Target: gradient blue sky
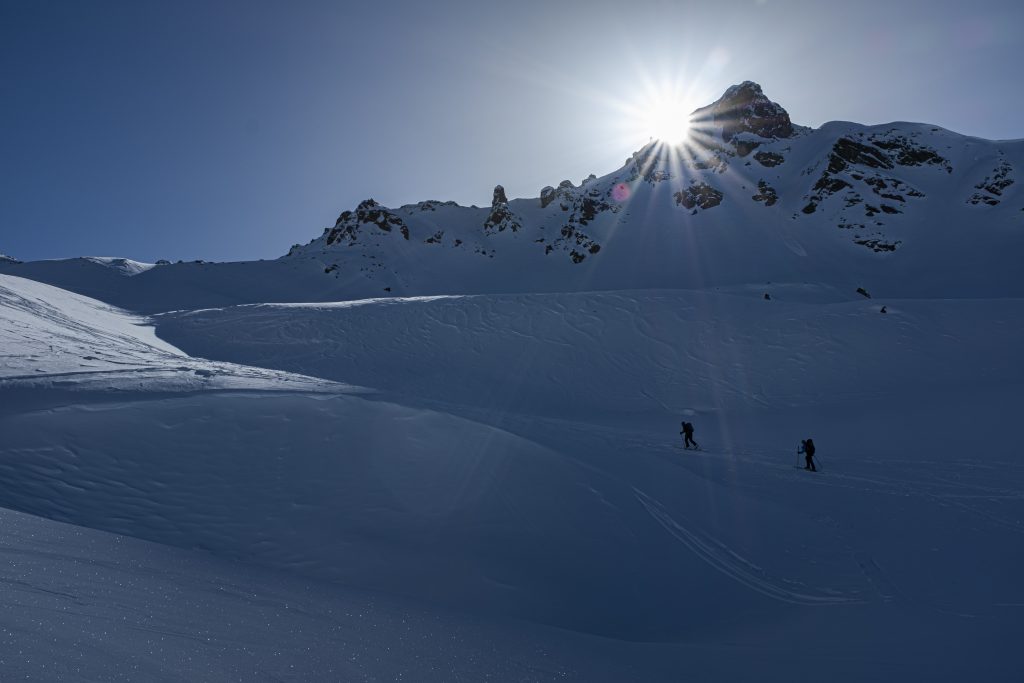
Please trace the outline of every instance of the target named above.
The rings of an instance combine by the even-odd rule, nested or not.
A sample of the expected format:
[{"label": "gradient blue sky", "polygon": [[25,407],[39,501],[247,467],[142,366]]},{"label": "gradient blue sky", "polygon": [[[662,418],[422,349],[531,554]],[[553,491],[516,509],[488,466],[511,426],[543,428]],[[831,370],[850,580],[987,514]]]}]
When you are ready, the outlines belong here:
[{"label": "gradient blue sky", "polygon": [[646,141],[628,110],[638,107],[653,84],[675,82],[699,105],[709,103],[732,83],[754,79],[801,124],[816,126],[835,118],[876,124],[896,120],[924,121],[985,138],[1024,138],[1024,89],[1020,88],[1024,51],[1024,2],[743,0],[711,2],[451,2],[203,1],[0,0],[0,251],[24,259],[110,254],[145,260],[274,258],[318,235],[342,211],[369,196],[391,206],[432,198],[488,205],[494,184],[503,183],[510,197],[536,196],[543,185],[612,171]]}]

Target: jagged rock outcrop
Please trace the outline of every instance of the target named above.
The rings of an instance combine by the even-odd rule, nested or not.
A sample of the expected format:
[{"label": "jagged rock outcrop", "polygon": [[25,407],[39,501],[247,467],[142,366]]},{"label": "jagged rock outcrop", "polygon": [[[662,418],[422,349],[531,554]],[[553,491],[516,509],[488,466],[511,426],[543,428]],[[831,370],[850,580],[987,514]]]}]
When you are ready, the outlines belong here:
[{"label": "jagged rock outcrop", "polygon": [[1014,179],[1010,177],[1013,170],[1011,164],[1003,158],[993,171],[973,187],[980,191],[975,193],[966,201],[971,204],[985,204],[989,206],[995,206],[999,204],[1004,191],[1010,186],[1014,184]]},{"label": "jagged rock outcrop", "polygon": [[875,134],[868,137],[872,144],[886,151],[889,157],[896,165],[907,166],[935,165],[944,168],[948,174],[952,172],[952,165],[935,150],[927,146],[919,144],[907,136],[890,132],[883,134]]},{"label": "jagged rock outcrop", "polygon": [[325,231],[325,242],[329,246],[347,239],[351,245],[357,242],[361,228],[371,226],[385,232],[396,230],[401,233],[404,239],[408,240],[410,235],[408,227],[400,217],[389,209],[383,207],[371,198],[363,201],[357,207],[355,211],[344,211],[338,218],[334,227]]},{"label": "jagged rock outcrop", "polygon": [[630,175],[628,179],[632,181],[640,179],[651,184],[671,179],[673,175],[670,169],[674,151],[660,142],[651,142],[635,152],[627,163],[630,165]]},{"label": "jagged rock outcrop", "polygon": [[[731,142],[740,133],[749,133],[764,138],[786,138],[793,135],[794,129],[787,111],[780,105],[772,101],[764,95],[760,85],[751,81],[745,81],[727,89],[721,98],[713,104],[695,111],[692,116],[693,128],[699,131],[710,132],[710,129],[719,129],[722,141]],[[754,148],[749,141],[742,141],[745,146],[743,156]]]},{"label": "jagged rock outcrop", "polygon": [[951,173],[951,163],[930,147],[913,140],[911,136],[889,131],[865,136],[861,134],[844,136],[834,142],[827,158],[827,166],[806,197],[806,203],[802,210],[806,214],[814,213],[822,202],[832,195],[845,191],[845,204],[847,208],[863,203],[866,217],[872,217],[880,213],[899,214],[903,211],[892,203],[864,204],[863,192],[856,192],[855,182],[882,199],[901,204],[906,202],[906,196],[921,198],[924,194],[899,179],[880,173],[880,171],[891,171],[900,166],[937,166]]},{"label": "jagged rock outcrop", "polygon": [[754,154],[754,159],[763,166],[768,167],[774,167],[784,163],[785,157],[781,154],[772,152],[762,151]]},{"label": "jagged rock outcrop", "polygon": [[674,194],[677,204],[685,208],[694,210],[698,209],[709,209],[714,207],[720,205],[723,199],[724,194],[706,183],[694,183],[684,190],[678,191]]},{"label": "jagged rock outcrop", "polygon": [[485,234],[491,234],[508,230],[515,232],[522,226],[509,207],[507,198],[503,186],[497,185],[494,189],[492,199],[491,211],[483,226]]},{"label": "jagged rock outcrop", "polygon": [[767,206],[772,206],[777,202],[778,198],[776,190],[769,185],[763,180],[759,180],[758,185],[758,193],[752,196],[753,201],[763,202]]},{"label": "jagged rock outcrop", "polygon": [[502,185],[496,185],[493,191],[492,200],[492,208],[501,204],[507,204],[508,200],[504,189]]},{"label": "jagged rock outcrop", "polygon": [[551,186],[545,186],[540,193],[540,202],[541,208],[545,208],[549,205],[556,199],[557,195],[555,188]]}]

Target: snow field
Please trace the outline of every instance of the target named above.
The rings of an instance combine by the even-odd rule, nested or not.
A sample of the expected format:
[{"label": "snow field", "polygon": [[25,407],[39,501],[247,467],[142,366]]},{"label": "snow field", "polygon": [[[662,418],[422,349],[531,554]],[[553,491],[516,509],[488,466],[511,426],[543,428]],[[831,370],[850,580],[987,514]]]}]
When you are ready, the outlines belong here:
[{"label": "snow field", "polygon": [[[3,505],[53,519],[162,543],[161,553],[201,562],[244,561],[267,569],[197,568],[179,581],[187,603],[202,611],[203,572],[283,572],[281,578],[255,581],[254,596],[276,582],[311,581],[317,594],[334,595],[325,579],[388,595],[397,612],[459,610],[445,630],[482,618],[497,626],[466,648],[491,649],[493,671],[515,659],[493,643],[509,630],[534,639],[550,625],[568,629],[549,639],[557,666],[527,670],[524,679],[626,680],[639,670],[644,681],[752,676],[781,680],[826,674],[835,679],[1004,677],[1024,595],[1013,568],[1021,564],[1024,470],[1013,455],[1020,301],[892,301],[885,316],[870,302],[762,301],[751,294],[672,291],[425,298],[325,305],[247,306],[159,316],[156,338],[141,319],[37,283],[4,277],[5,348],[18,348],[2,381],[0,495]],[[213,640],[199,657],[211,671],[282,671],[251,652],[268,642],[245,604],[230,603],[204,632],[189,611],[171,611],[165,628]],[[63,643],[79,628],[92,635],[81,671],[120,672],[129,660],[153,672],[175,661],[149,648],[137,661],[101,636],[97,614],[125,617],[132,600],[151,606],[156,597],[120,592],[124,604],[97,600],[66,627],[38,626]],[[310,652],[304,672],[337,672],[336,641],[313,611],[294,622],[309,635],[282,647],[291,665]],[[346,653],[376,647],[375,671],[420,671],[415,646],[381,663],[381,640],[346,640]],[[816,439],[824,473],[817,477],[794,469],[798,439]],[[683,452],[676,434],[682,414],[695,421],[703,452]],[[48,654],[26,644],[20,603],[11,640],[43,662]],[[163,578],[131,569],[145,592],[165,590]],[[46,568],[12,573],[12,591]],[[609,665],[595,674],[586,653],[601,651]],[[478,669],[453,655],[458,676]],[[18,671],[39,672],[26,658],[14,659]],[[244,648],[223,624],[238,623]],[[43,566],[67,566],[67,558],[50,556]],[[57,582],[38,585],[72,595]]]}]

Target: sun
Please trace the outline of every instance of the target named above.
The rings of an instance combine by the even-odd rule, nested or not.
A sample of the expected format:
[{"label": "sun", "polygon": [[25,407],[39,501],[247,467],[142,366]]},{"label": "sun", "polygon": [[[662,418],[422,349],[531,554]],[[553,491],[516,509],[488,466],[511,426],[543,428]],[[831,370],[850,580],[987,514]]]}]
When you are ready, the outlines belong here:
[{"label": "sun", "polygon": [[608,129],[614,130],[617,143],[635,150],[640,146],[655,142],[675,148],[681,153],[690,148],[693,138],[701,136],[700,127],[691,128],[691,118],[704,102],[710,101],[707,89],[699,75],[686,75],[690,71],[682,67],[651,72],[639,66],[622,90],[613,95],[609,93],[599,101],[609,109]]},{"label": "sun", "polygon": [[666,93],[653,96],[638,106],[636,110],[639,117],[638,126],[647,137],[669,144],[681,144],[686,140],[690,127],[690,114],[693,110],[692,106],[681,98]]}]

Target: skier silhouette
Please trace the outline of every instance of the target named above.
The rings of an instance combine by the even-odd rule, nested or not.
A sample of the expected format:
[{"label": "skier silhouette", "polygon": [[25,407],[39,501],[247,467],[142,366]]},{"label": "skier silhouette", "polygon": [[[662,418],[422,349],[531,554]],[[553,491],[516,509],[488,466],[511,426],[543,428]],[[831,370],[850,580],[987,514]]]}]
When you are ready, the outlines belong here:
[{"label": "skier silhouette", "polygon": [[692,423],[684,421],[681,423],[682,427],[680,434],[684,435],[684,448],[690,448],[699,449],[699,444],[693,440],[694,427]]},{"label": "skier silhouette", "polygon": [[817,470],[813,461],[813,457],[815,452],[815,447],[812,439],[809,438],[802,441],[798,453],[805,455],[805,460],[806,464],[804,469],[816,472]]}]

